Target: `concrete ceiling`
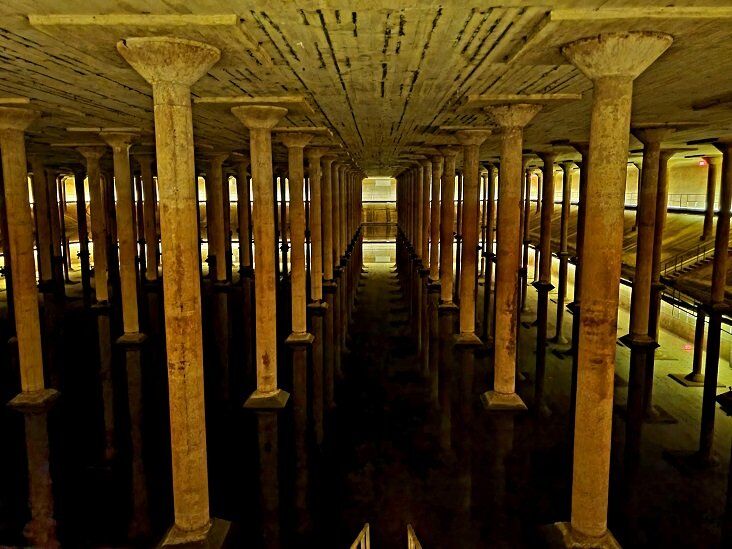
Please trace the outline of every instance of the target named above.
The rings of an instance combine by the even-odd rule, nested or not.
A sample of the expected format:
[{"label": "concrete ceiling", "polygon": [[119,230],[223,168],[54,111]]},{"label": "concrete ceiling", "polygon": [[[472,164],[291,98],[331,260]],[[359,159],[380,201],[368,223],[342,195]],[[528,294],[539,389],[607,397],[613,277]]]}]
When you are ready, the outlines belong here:
[{"label": "concrete ceiling", "polygon": [[[399,172],[399,156],[429,145],[449,142],[452,136],[438,129],[442,126],[486,125],[489,121],[480,110],[464,108],[470,94],[583,94],[580,100],[545,107],[526,131],[526,149],[540,150],[556,140],[587,140],[592,84],[559,54],[559,46],[575,39],[605,32],[652,29],[674,35],[674,45],[636,81],[633,122],[694,121],[700,125],[679,132],[668,142],[669,146],[732,133],[732,1],[578,0],[533,2],[399,1],[307,1],[128,0],[116,2],[97,0],[6,0],[0,4],[0,97],[27,97],[45,116],[30,130],[31,147],[42,150],[46,144],[79,141],[67,127],[138,127],[146,132],[141,141],[151,143],[152,104],[150,87],[119,57],[114,46],[119,39],[148,35],[175,35],[209,42],[223,50],[222,60],[193,89],[194,98],[210,96],[304,96],[311,105],[314,113],[289,116],[282,125],[325,126],[332,130],[334,144],[341,144],[358,164],[372,176]],[[211,103],[194,104],[195,137],[200,148],[232,150],[246,148],[246,132],[226,109]],[[497,155],[497,138],[487,140],[480,152],[485,159]],[[641,146],[632,138],[631,149]]]}]

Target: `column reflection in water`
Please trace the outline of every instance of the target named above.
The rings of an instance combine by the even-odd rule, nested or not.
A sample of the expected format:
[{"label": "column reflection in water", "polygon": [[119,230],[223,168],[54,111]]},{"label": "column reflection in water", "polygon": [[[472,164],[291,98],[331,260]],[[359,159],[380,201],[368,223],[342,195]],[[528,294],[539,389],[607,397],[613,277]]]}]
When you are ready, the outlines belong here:
[{"label": "column reflection in water", "polygon": [[451,388],[453,367],[452,360],[453,315],[448,312],[440,312],[439,317],[439,363],[438,384],[440,416],[439,437],[441,451],[447,457],[451,456],[452,448],[451,423],[452,419],[451,400]]},{"label": "column reflection in water", "polygon": [[215,347],[216,362],[218,374],[217,394],[223,403],[229,403],[230,399],[230,377],[229,373],[230,341],[229,294],[225,287],[220,289],[215,288],[212,297],[213,327],[213,332]]},{"label": "column reflection in water", "polygon": [[324,339],[325,335],[324,328],[325,316],[328,310],[320,308],[313,313],[311,322],[314,339],[312,346],[312,409],[315,440],[316,444],[320,447],[323,441],[324,386]]},{"label": "column reflection in water", "polygon": [[323,351],[324,361],[324,381],[325,403],[326,409],[330,410],[335,406],[334,393],[334,373],[335,357],[336,351],[334,347],[334,303],[335,297],[331,290],[332,286],[325,288],[325,294],[327,306],[324,325]]},{"label": "column reflection in water", "polygon": [[128,530],[128,536],[131,540],[144,539],[150,535],[150,511],[149,507],[147,477],[143,455],[143,428],[142,361],[141,350],[132,347],[125,350],[129,422],[129,437],[131,488],[131,515]]},{"label": "column reflection in water", "polygon": [[262,529],[262,547],[275,549],[280,547],[280,509],[278,463],[278,419],[277,412],[256,412],[258,437],[260,496],[260,521]]},{"label": "column reflection in water", "polygon": [[308,414],[308,385],[307,351],[305,347],[298,347],[293,349],[292,359],[293,373],[292,395],[293,399],[293,415],[295,462],[295,489],[294,493],[295,509],[295,520],[296,532],[300,536],[306,533],[309,527],[309,505],[308,496],[309,476],[308,469],[309,465],[307,449],[308,441],[307,436]]},{"label": "column reflection in water", "polygon": [[99,311],[97,318],[99,359],[99,368],[98,372],[101,391],[104,431],[104,438],[103,461],[109,463],[113,460],[116,454],[115,416],[114,403],[114,390],[112,376],[112,343],[109,310]]},{"label": "column reflection in water", "polygon": [[24,416],[28,472],[28,501],[31,519],[23,529],[23,534],[30,545],[34,547],[55,548],[60,546],[56,536],[56,522],[54,518],[54,503],[49,461],[49,451],[48,412],[47,408],[38,409],[34,408],[20,409]]}]

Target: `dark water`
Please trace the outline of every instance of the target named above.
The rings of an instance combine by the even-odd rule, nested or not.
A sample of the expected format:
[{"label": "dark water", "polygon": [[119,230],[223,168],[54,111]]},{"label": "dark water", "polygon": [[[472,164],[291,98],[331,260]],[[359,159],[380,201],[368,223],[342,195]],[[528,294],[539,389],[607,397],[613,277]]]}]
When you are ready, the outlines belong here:
[{"label": "dark water", "polygon": [[[390,263],[369,264],[360,282],[347,338],[342,337],[331,294],[327,316],[310,318],[316,341],[311,349],[280,348],[280,383],[292,396],[282,412],[251,412],[240,406],[255,385],[252,351],[250,287],[237,282],[230,292],[214,292],[204,283],[204,322],[207,435],[211,515],[232,521],[231,547],[348,547],[365,523],[370,523],[373,547],[404,547],[407,524],[412,524],[424,547],[542,547],[541,525],[569,519],[571,466],[566,391],[548,399],[549,415],[485,414],[478,396],[490,387],[490,355],[456,351],[451,344],[456,317],[437,314],[435,293],[418,296],[422,309],[407,300],[410,279],[394,273]],[[144,288],[142,305],[149,342],[140,349],[126,349],[113,344],[121,331],[118,307],[100,315],[84,309],[78,299],[47,300],[43,313],[48,383],[62,392],[59,402],[48,414],[26,416],[4,407],[0,411],[0,546],[61,545],[68,547],[146,547],[156,545],[172,522],[167,386],[159,289]],[[674,487],[689,480],[671,474],[661,493],[653,489],[657,475],[669,474],[659,462],[649,459],[641,469],[627,467],[622,450],[623,423],[615,426],[610,521],[611,530],[625,547],[722,546],[725,485],[716,486],[710,505],[675,500]],[[0,395],[6,402],[18,391],[17,369],[10,353],[4,353],[0,367]],[[287,284],[282,282],[279,300],[280,341],[289,333]],[[524,364],[533,363],[532,337],[522,335],[521,357]],[[530,378],[518,391],[530,404],[533,384]],[[29,490],[35,513],[30,527]]]}]

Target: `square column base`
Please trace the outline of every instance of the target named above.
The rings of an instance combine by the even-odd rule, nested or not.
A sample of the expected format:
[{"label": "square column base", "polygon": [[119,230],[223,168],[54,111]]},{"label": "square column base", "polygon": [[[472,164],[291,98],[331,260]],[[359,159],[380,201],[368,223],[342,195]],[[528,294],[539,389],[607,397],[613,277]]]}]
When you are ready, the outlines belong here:
[{"label": "square column base", "polygon": [[22,413],[40,413],[48,411],[54,404],[61,394],[55,389],[48,388],[35,391],[21,392],[8,402],[8,406]]},{"label": "square column base", "polygon": [[585,536],[573,530],[569,522],[559,522],[548,527],[547,534],[547,545],[550,547],[578,549],[621,549],[621,546],[608,529],[603,536],[598,538]]},{"label": "square column base", "polygon": [[439,313],[444,314],[451,314],[457,312],[460,308],[453,302],[439,302],[438,309]]},{"label": "square column base", "polygon": [[[680,373],[678,374],[668,374],[670,378],[674,379],[676,381],[680,384],[686,387],[704,387],[704,375],[701,373],[699,377],[695,378],[689,373]],[[716,387],[724,387],[724,385],[718,383]]]},{"label": "square column base", "polygon": [[206,529],[192,532],[188,531],[183,531],[174,525],[170,528],[161,542],[158,546],[159,548],[168,547],[207,549],[218,549],[224,546],[231,525],[230,521],[214,518]]},{"label": "square column base", "polygon": [[308,304],[307,307],[313,314],[323,314],[328,308],[327,302],[320,300],[322,301],[315,301]]},{"label": "square column base", "polygon": [[485,409],[489,411],[515,411],[517,412],[529,410],[519,395],[515,393],[508,394],[498,393],[494,391],[488,391],[480,395],[481,401]]},{"label": "square column base", "polygon": [[147,340],[147,336],[145,334],[138,332],[133,333],[126,333],[121,336],[116,340],[116,344],[123,346],[130,347],[134,347],[138,346],[142,344]]},{"label": "square column base", "polygon": [[307,332],[301,333],[297,333],[293,332],[286,338],[285,343],[290,346],[308,346],[312,344],[314,340],[314,335]]},{"label": "square column base", "polygon": [[483,342],[475,333],[471,332],[457,334],[455,337],[454,345],[462,347],[474,347],[476,348],[485,346]]},{"label": "square column base", "polygon": [[253,392],[244,403],[243,407],[247,409],[281,409],[285,407],[289,398],[289,393],[281,389],[278,389],[272,393],[260,393],[257,391]]}]

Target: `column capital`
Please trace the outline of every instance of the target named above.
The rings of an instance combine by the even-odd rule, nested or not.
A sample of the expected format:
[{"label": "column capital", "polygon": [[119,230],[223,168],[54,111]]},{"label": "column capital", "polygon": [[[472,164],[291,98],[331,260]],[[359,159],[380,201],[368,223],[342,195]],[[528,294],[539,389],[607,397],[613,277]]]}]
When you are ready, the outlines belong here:
[{"label": "column capital", "polygon": [[493,132],[489,129],[462,129],[455,132],[455,137],[462,146],[480,146]]},{"label": "column capital", "polygon": [[162,84],[175,84],[184,85],[189,87],[200,79],[220,59],[220,51],[215,47],[199,42],[178,38],[161,36],[163,37],[140,37],[123,39],[117,43],[117,49],[121,56],[148,82],[153,85]]},{"label": "column capital", "polygon": [[[696,150],[692,148],[666,148],[660,150],[660,162],[662,163],[667,162],[674,156],[679,153],[686,152],[688,153]],[[732,144],[732,142],[729,143]]]},{"label": "column capital", "polygon": [[484,110],[494,123],[504,131],[512,129],[521,129],[531,122],[531,121],[541,109],[542,105],[534,103],[508,103],[506,104],[498,104],[493,106],[485,107]]},{"label": "column capital", "polygon": [[670,135],[675,132],[675,128],[663,125],[656,126],[654,125],[631,125],[631,134],[637,139],[646,147],[654,145],[658,145]]},{"label": "column capital", "polygon": [[280,134],[280,140],[288,149],[293,148],[305,148],[313,139],[313,134],[305,132],[289,132]]},{"label": "column capital", "polygon": [[0,131],[12,130],[21,131],[25,131],[31,123],[40,118],[40,113],[31,109],[16,107],[0,107]]},{"label": "column capital", "polygon": [[136,138],[139,137],[139,132],[135,131],[103,131],[98,134],[115,152],[128,152],[130,147]]},{"label": "column capital", "polygon": [[243,125],[249,129],[259,129],[270,130],[275,126],[289,113],[287,108],[269,105],[247,105],[245,106],[238,106],[231,108],[231,111]]},{"label": "column capital", "polygon": [[572,141],[567,144],[575,149],[581,156],[585,161],[589,153],[589,141]]},{"label": "column capital", "polygon": [[642,31],[633,31],[621,33],[610,33],[576,40],[561,47],[561,53],[587,77],[592,80],[615,77],[629,80],[633,80],[643,72],[662,54],[669,48],[673,41],[672,36],[660,32]]},{"label": "column capital", "polygon": [[309,161],[318,161],[326,155],[327,155],[330,149],[327,147],[308,147],[306,154]]},{"label": "column capital", "polygon": [[206,161],[211,165],[215,165],[220,166],[230,157],[231,153],[227,152],[222,152],[218,151],[214,152],[204,153],[202,157]]},{"label": "column capital", "polygon": [[537,156],[541,159],[544,165],[544,168],[546,168],[554,165],[556,158],[556,153],[550,150],[548,151],[543,151],[537,152]]},{"label": "column capital", "polygon": [[565,173],[568,173],[573,167],[573,166],[577,164],[578,163],[572,160],[565,160],[559,163],[559,164]]},{"label": "column capital", "polygon": [[134,153],[133,156],[140,166],[144,165],[151,166],[155,161],[155,155],[152,153]]},{"label": "column capital", "polygon": [[248,168],[251,162],[249,155],[243,153],[236,152],[232,153],[230,158],[231,162],[235,164],[240,166],[242,164],[246,165],[244,169]]},{"label": "column capital", "polygon": [[457,156],[460,151],[459,147],[455,146],[443,146],[439,148],[439,149],[443,157],[447,157],[454,158]]},{"label": "column capital", "polygon": [[84,157],[87,162],[94,162],[98,163],[102,156],[104,156],[108,150],[107,147],[100,145],[90,145],[88,146],[84,146],[76,147],[76,150]]}]

